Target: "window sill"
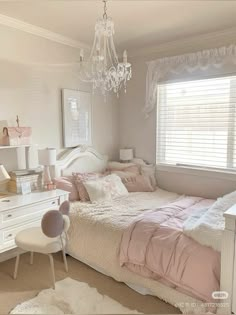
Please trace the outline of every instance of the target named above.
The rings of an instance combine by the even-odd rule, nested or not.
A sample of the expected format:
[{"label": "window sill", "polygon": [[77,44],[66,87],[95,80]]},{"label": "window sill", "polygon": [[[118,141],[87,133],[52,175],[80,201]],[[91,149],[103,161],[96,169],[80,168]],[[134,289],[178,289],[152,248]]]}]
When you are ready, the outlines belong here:
[{"label": "window sill", "polygon": [[183,166],[179,166],[168,164],[157,164],[156,167],[157,171],[163,171],[167,172],[184,174],[188,175],[204,177],[228,180],[236,182],[236,173],[234,172],[223,170],[214,169],[202,168]]}]

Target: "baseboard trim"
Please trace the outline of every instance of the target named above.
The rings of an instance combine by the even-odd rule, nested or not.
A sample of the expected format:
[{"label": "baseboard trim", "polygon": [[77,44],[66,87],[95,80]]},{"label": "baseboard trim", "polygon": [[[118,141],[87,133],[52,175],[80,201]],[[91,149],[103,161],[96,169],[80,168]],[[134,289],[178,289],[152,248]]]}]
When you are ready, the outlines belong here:
[{"label": "baseboard trim", "polygon": [[21,254],[24,253],[24,251],[18,248],[14,248],[14,249],[9,250],[0,254],[0,263],[16,257],[19,252]]}]

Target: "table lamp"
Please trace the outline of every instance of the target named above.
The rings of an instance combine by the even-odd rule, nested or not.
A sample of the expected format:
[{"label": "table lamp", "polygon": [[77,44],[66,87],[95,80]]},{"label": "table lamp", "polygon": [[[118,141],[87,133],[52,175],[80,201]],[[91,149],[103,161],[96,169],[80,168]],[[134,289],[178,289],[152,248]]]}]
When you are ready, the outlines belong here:
[{"label": "table lamp", "polygon": [[133,158],[133,149],[120,149],[120,161],[123,162],[128,162],[132,160]]},{"label": "table lamp", "polygon": [[52,185],[52,181],[50,173],[50,166],[54,166],[56,163],[56,149],[54,148],[45,148],[47,149],[40,150],[38,151],[39,155],[39,164],[44,166],[43,181],[44,179],[44,186],[47,186]]},{"label": "table lamp", "polygon": [[[3,185],[7,183],[10,179],[10,177],[4,166],[1,163],[0,165],[0,185]],[[6,194],[0,192],[0,198],[3,197],[7,196],[6,195]]]}]

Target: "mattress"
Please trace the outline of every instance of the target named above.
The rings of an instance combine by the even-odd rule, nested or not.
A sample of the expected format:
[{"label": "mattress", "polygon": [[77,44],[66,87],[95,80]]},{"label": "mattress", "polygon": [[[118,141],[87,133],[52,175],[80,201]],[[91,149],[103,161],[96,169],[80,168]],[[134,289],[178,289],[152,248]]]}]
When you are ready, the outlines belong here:
[{"label": "mattress", "polygon": [[70,218],[71,220],[71,227],[69,231],[69,239],[67,251],[69,255],[89,265],[95,269],[113,278],[118,281],[126,283],[131,287],[138,288],[142,288],[154,295],[179,308],[185,312],[193,311],[192,304],[196,312],[205,311],[201,302],[196,299],[167,286],[157,281],[143,277],[130,271],[125,268],[121,268],[119,262],[119,249],[122,236],[125,229],[133,222],[134,218],[148,210],[156,208],[179,199],[180,195],[159,189],[154,192],[148,193],[133,193],[116,199],[111,202],[106,202],[102,204],[96,204],[76,202],[71,204]]}]

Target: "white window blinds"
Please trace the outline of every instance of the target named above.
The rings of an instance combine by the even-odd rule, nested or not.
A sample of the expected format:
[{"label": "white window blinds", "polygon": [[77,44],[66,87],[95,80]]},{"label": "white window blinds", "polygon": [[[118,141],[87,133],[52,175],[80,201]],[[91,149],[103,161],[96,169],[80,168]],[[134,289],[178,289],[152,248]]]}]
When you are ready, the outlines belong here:
[{"label": "white window blinds", "polygon": [[236,76],[215,78],[175,83],[170,83],[158,85],[157,110],[157,163],[216,168],[232,170],[236,171],[236,112],[235,108],[236,98]]}]

